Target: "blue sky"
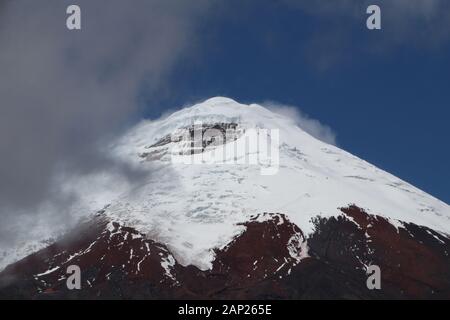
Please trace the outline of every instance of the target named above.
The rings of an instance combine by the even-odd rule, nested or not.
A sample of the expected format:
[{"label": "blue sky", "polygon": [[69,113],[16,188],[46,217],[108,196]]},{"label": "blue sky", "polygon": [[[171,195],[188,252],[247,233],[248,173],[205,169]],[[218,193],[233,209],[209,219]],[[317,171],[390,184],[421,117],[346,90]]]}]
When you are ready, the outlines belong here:
[{"label": "blue sky", "polygon": [[227,96],[242,102],[261,102],[270,100],[300,108],[303,112],[329,126],[336,132],[339,146],[449,203],[450,157],[448,120],[450,116],[450,42],[446,35],[434,40],[434,29],[447,25],[440,21],[430,23],[411,13],[404,14],[382,6],[382,31],[368,31],[365,26],[365,12],[349,15],[336,9],[335,14],[261,1],[259,5],[242,5],[239,10],[232,6],[222,6],[218,12],[202,21],[194,55],[179,61],[170,75],[171,87],[159,98],[156,109],[152,99],[152,107],[144,107],[144,116],[156,117],[167,109],[213,96]]}]

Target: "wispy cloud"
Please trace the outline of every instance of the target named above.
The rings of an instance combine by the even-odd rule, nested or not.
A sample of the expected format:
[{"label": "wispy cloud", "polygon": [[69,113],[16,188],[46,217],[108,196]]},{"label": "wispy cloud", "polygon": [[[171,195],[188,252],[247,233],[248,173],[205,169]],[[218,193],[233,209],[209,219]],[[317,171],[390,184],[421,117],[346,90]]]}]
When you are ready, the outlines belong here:
[{"label": "wispy cloud", "polygon": [[275,102],[269,102],[260,103],[265,107],[274,112],[284,116],[294,121],[296,125],[309,134],[317,139],[333,145],[337,145],[336,133],[327,125],[322,123],[318,120],[312,118],[307,115],[301,111],[298,107],[286,105]]}]

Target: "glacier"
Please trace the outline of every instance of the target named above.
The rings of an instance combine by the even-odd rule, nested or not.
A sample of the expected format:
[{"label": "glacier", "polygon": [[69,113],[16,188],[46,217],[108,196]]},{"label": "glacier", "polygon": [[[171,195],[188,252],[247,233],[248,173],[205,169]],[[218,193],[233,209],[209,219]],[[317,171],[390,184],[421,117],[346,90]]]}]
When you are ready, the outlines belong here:
[{"label": "glacier", "polygon": [[[315,230],[311,219],[317,216],[329,217],[341,214],[340,208],[355,204],[369,213],[386,217],[396,228],[401,228],[404,222],[425,226],[444,234],[450,234],[450,206],[402,180],[339,148],[316,139],[296,125],[293,119],[273,112],[258,104],[245,105],[224,97],[215,97],[178,111],[166,117],[156,120],[144,120],[115,141],[107,148],[110,156],[149,174],[135,183],[122,181],[119,177],[92,176],[88,181],[74,177],[62,183],[68,192],[75,192],[82,201],[76,212],[80,217],[101,210],[111,220],[126,226],[131,226],[151,239],[166,244],[181,265],[194,265],[203,270],[209,269],[214,258],[214,249],[224,247],[245,229],[242,224],[258,214],[268,212],[284,214],[308,235]],[[209,125],[220,124],[236,124],[239,133],[233,138],[233,144],[244,151],[250,129],[279,130],[279,166],[275,175],[262,175],[259,166],[248,163],[185,163],[172,160],[171,149],[189,148],[183,141],[175,141],[166,139],[182,128],[187,128],[198,122]],[[201,157],[218,151],[213,147],[203,150]]]}]

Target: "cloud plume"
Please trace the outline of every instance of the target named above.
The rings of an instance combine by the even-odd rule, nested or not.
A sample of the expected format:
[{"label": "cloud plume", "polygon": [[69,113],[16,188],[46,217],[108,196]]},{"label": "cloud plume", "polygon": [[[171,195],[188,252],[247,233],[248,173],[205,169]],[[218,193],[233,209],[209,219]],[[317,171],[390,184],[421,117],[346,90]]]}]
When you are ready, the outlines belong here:
[{"label": "cloud plume", "polygon": [[139,110],[139,96],[143,91],[148,97],[167,84],[166,79],[177,62],[194,48],[197,20],[208,11],[209,2],[203,0],[192,2],[165,0],[135,0],[131,2],[119,0],[77,0],[82,16],[82,30],[70,31],[66,28],[66,7],[74,3],[64,0],[7,0],[0,3],[0,219],[0,244],[14,240],[14,235],[23,232],[40,218],[36,216],[39,211],[59,212],[52,216],[52,224],[63,223],[70,218],[64,214],[68,206],[73,204],[76,194],[66,194],[62,196],[56,181],[62,176],[87,176],[107,171],[123,176],[123,180],[136,178],[134,171],[108,159],[99,146],[106,145],[109,138],[127,126]]},{"label": "cloud plume", "polygon": [[317,139],[332,145],[337,145],[336,134],[328,125],[323,124],[319,121],[310,117],[304,113],[297,107],[282,104],[274,102],[264,102],[260,104],[276,113],[284,116],[294,121],[296,125],[309,134]]}]

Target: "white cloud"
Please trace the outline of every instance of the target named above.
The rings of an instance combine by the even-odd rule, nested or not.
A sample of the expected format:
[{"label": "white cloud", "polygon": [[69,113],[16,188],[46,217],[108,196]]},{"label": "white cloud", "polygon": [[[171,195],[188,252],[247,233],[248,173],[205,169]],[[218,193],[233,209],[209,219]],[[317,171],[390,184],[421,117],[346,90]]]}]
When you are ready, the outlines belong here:
[{"label": "white cloud", "polygon": [[65,171],[68,175],[87,176],[92,173],[109,170],[124,175],[124,179],[136,177],[133,173],[108,159],[98,146],[106,144],[106,140],[128,124],[139,110],[139,95],[142,90],[152,98],[160,88],[169,86],[166,79],[177,62],[184,56],[193,52],[199,18],[209,12],[210,1],[204,0],[189,2],[178,0],[77,0],[82,16],[82,31],[69,31],[66,27],[66,7],[73,3],[68,0],[42,0],[36,1],[15,0],[0,2],[0,219],[0,242],[8,238],[7,231],[13,236],[27,233],[27,224],[20,230],[10,230],[9,226],[28,214],[36,217],[37,207],[51,200],[61,210],[54,210],[63,223],[69,219],[67,213],[74,197],[63,197],[58,187],[53,185],[57,171]]},{"label": "white cloud", "polygon": [[312,136],[322,141],[333,145],[337,145],[336,134],[328,125],[322,124],[319,120],[313,119],[304,113],[297,107],[285,105],[279,103],[273,102],[265,102],[260,104],[272,111],[293,120],[295,124],[308,133]]}]

